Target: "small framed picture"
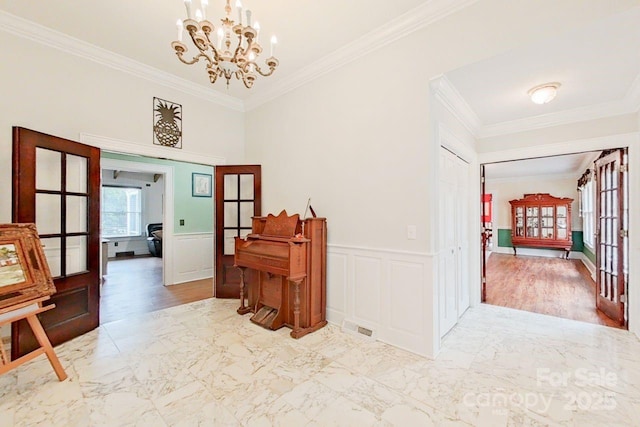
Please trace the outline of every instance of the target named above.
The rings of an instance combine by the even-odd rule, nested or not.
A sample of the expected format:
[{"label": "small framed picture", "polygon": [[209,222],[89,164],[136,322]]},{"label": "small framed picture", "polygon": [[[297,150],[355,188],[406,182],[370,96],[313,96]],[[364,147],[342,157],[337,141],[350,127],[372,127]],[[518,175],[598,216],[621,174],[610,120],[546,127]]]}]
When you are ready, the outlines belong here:
[{"label": "small framed picture", "polygon": [[192,197],[212,197],[212,174],[192,173]]},{"label": "small framed picture", "polygon": [[25,301],[55,293],[55,288],[47,262],[34,224],[0,224],[0,309]]}]

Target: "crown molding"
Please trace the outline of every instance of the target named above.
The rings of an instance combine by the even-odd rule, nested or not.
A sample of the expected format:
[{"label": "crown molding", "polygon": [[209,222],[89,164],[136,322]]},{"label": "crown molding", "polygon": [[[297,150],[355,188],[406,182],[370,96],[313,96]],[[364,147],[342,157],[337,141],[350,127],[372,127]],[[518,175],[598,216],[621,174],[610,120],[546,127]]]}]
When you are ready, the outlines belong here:
[{"label": "crown molding", "polygon": [[476,137],[482,128],[482,122],[472,108],[468,104],[455,87],[446,76],[442,75],[431,81],[431,87],[435,96],[448,111],[459,120],[470,133]]},{"label": "crown molding", "polygon": [[407,12],[384,25],[364,35],[330,54],[323,57],[290,76],[259,92],[255,92],[244,104],[247,111],[254,109],[303,85],[370,53],[425,27],[478,1],[479,0],[428,0],[421,5]]},{"label": "crown molding", "polygon": [[225,165],[227,160],[223,157],[204,155],[200,153],[155,145],[143,145],[128,141],[97,135],[82,132],[78,135],[81,143],[97,147],[104,151],[124,154],[135,155],[200,164],[215,166],[216,165]]},{"label": "crown molding", "polygon": [[507,149],[494,151],[484,152],[478,154],[478,162],[481,164],[533,158],[544,157],[568,154],[573,154],[581,152],[602,150],[611,148],[630,147],[638,147],[640,144],[640,139],[637,132],[632,132],[623,134],[610,135],[599,137],[566,141],[557,143]]},{"label": "crown molding", "polygon": [[7,32],[12,34],[109,67],[152,82],[202,99],[227,108],[238,111],[244,111],[244,104],[242,100],[175,76],[171,74],[110,51],[25,19],[0,10],[0,30]]},{"label": "crown molding", "polygon": [[566,110],[553,113],[535,116],[483,126],[479,131],[477,136],[481,139],[508,134],[523,132],[550,127],[591,120],[632,113],[638,110],[629,105],[626,99],[613,101]]}]

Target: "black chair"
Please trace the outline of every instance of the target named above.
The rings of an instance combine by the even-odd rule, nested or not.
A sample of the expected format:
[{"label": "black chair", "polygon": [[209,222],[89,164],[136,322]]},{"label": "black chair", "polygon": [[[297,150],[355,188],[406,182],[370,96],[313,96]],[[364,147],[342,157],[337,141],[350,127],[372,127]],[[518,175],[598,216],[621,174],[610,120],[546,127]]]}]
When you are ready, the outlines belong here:
[{"label": "black chair", "polygon": [[162,223],[151,223],[147,225],[147,242],[149,251],[153,257],[162,257],[162,233],[163,227]]}]

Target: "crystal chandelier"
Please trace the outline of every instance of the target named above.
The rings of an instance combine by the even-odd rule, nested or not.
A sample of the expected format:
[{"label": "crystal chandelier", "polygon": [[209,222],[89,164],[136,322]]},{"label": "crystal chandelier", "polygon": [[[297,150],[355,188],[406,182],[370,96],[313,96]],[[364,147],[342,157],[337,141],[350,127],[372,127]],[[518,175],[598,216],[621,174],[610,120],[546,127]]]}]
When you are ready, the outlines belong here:
[{"label": "crystal chandelier", "polygon": [[[221,20],[220,26],[216,27],[206,18],[206,9],[208,5],[208,0],[200,0],[202,8],[196,10],[194,20],[192,16],[192,0],[184,0],[187,13],[187,19],[177,21],[178,33],[178,39],[171,44],[181,62],[189,65],[197,63],[201,59],[205,60],[207,70],[211,83],[215,83],[218,77],[225,77],[228,87],[230,79],[234,76],[243,82],[247,88],[251,88],[258,75],[271,76],[280,62],[273,56],[277,40],[273,35],[270,41],[270,55],[265,62],[268,69],[263,70],[256,61],[263,50],[258,42],[260,30],[259,22],[252,23],[252,14],[250,10],[245,11],[246,20],[244,26],[242,21],[243,15],[243,8],[240,0],[235,3],[238,19],[237,23],[231,19],[232,10],[230,0],[226,0],[225,12],[227,16]],[[198,51],[191,60],[183,58],[188,49],[183,42],[183,35],[185,29]]]}]

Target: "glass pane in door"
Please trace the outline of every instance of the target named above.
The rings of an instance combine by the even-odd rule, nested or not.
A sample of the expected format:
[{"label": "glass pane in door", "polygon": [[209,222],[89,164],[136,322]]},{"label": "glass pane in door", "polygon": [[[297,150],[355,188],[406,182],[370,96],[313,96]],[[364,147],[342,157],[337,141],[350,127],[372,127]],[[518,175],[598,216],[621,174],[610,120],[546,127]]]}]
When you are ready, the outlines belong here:
[{"label": "glass pane in door", "polygon": [[87,159],[83,157],[67,154],[66,157],[66,189],[68,192],[85,193],[87,192]]},{"label": "glass pane in door", "polygon": [[66,253],[66,274],[68,275],[85,271],[87,270],[87,236],[74,236],[67,238]]},{"label": "glass pane in door", "polygon": [[240,227],[245,227],[252,228],[252,219],[254,211],[254,202],[240,202]]},{"label": "glass pane in door", "polygon": [[66,196],[66,223],[67,233],[87,232],[87,208],[88,198],[85,196]]},{"label": "glass pane in door", "polygon": [[224,255],[234,255],[235,251],[235,238],[238,234],[237,229],[231,230],[224,230]]},{"label": "glass pane in door", "polygon": [[233,227],[235,228],[238,227],[238,202],[224,202],[224,228]]},{"label": "glass pane in door", "polygon": [[61,183],[62,157],[60,152],[50,150],[41,148],[36,148],[36,190],[40,190],[61,191]]},{"label": "glass pane in door", "polygon": [[238,196],[238,174],[228,174],[224,176],[224,200],[236,200]]},{"label": "glass pane in door", "polygon": [[61,238],[43,238],[40,239],[43,249],[51,274],[53,278],[60,277],[62,273],[61,272]]},{"label": "glass pane in door", "polygon": [[40,235],[47,234],[57,234],[61,233],[61,196],[57,194],[36,193],[36,224],[37,230]]},{"label": "glass pane in door", "polygon": [[240,198],[244,200],[250,199],[254,199],[254,176],[251,174],[240,174]]}]

